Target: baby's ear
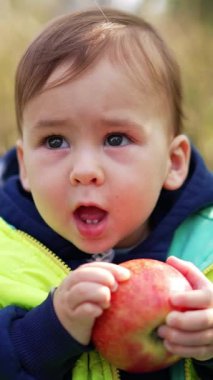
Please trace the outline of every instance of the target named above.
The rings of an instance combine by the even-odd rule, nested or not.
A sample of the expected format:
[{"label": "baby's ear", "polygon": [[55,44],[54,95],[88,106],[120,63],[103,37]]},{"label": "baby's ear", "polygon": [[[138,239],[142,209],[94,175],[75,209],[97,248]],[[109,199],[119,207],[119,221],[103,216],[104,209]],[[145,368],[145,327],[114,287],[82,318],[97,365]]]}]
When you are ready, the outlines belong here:
[{"label": "baby's ear", "polygon": [[168,190],[175,190],[181,187],[185,180],[188,174],[190,158],[190,151],[191,153],[190,144],[188,138],[184,135],[177,135],[172,141],[170,147],[170,163],[167,176],[164,183],[164,188]]},{"label": "baby's ear", "polygon": [[22,139],[19,139],[16,144],[17,153],[17,157],[19,165],[19,173],[21,182],[23,187],[26,191],[30,192],[30,188],[27,173],[24,158],[23,142]]}]

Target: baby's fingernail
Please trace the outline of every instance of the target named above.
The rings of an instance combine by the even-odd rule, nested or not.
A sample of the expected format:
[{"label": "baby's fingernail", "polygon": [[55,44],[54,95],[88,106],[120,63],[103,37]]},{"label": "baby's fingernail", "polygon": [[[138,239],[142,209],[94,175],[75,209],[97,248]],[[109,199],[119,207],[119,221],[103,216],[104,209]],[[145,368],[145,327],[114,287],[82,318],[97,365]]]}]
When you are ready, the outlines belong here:
[{"label": "baby's fingernail", "polygon": [[164,340],[164,345],[167,350],[167,351],[172,352],[172,347],[168,341],[166,340]]},{"label": "baby's fingernail", "polygon": [[166,337],[165,336],[165,327],[164,326],[160,326],[157,331],[157,335],[162,338]]},{"label": "baby's fingernail", "polygon": [[113,292],[115,292],[118,288],[118,286],[117,281],[113,286],[111,290]]},{"label": "baby's fingernail", "polygon": [[173,312],[170,312],[166,318],[166,324],[170,326],[173,326],[174,322],[175,324],[178,317],[178,314],[180,314],[176,311],[171,311]]},{"label": "baby's fingernail", "polygon": [[120,275],[120,279],[122,280],[126,280],[130,278],[131,274],[130,270],[124,267],[119,267],[121,268]]}]

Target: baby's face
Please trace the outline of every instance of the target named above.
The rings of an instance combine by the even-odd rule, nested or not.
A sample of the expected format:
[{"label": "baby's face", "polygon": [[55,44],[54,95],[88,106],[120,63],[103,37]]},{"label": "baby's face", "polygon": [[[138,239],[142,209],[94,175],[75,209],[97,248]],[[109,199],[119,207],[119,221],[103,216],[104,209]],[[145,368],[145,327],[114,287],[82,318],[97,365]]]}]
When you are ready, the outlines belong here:
[{"label": "baby's face", "polygon": [[[167,110],[157,96],[143,96],[118,65],[112,65],[107,59],[103,59],[78,78],[51,89],[47,89],[30,101],[25,108],[23,116],[23,137],[19,149],[22,182],[25,189],[31,192],[37,207],[42,217],[55,231],[87,253],[98,253],[116,246],[125,247],[135,244],[148,234],[148,219],[155,206],[162,188],[166,183],[171,167],[171,158],[170,145],[172,140],[169,136],[166,116]],[[48,82],[58,78],[62,74],[63,68],[58,68],[52,75]]]}]

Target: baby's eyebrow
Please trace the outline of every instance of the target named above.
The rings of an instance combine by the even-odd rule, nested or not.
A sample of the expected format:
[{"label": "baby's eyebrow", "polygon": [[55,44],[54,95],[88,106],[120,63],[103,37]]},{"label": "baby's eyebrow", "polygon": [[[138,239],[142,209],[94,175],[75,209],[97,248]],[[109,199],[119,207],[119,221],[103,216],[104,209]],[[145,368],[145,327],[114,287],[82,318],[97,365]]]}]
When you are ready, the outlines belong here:
[{"label": "baby's eyebrow", "polygon": [[105,117],[101,119],[101,123],[109,127],[127,127],[133,128],[131,127],[137,128],[141,128],[141,124],[129,118],[119,118],[115,117],[111,118]]},{"label": "baby's eyebrow", "polygon": [[[136,129],[134,130],[139,129],[141,130],[141,124],[135,120],[125,117],[108,117],[104,117],[94,122],[94,125],[99,128],[103,127],[104,128],[120,128],[129,130]],[[31,127],[34,131],[38,130],[36,131],[42,130],[46,128],[60,128],[65,127],[67,128],[72,126],[75,125],[74,121],[69,118],[53,118],[49,117],[47,118],[42,118],[36,121]]]},{"label": "baby's eyebrow", "polygon": [[71,121],[70,119],[65,119],[53,118],[49,118],[47,119],[41,119],[37,121],[36,122],[33,126],[33,128],[39,129],[41,128],[50,127],[54,127],[70,125]]}]

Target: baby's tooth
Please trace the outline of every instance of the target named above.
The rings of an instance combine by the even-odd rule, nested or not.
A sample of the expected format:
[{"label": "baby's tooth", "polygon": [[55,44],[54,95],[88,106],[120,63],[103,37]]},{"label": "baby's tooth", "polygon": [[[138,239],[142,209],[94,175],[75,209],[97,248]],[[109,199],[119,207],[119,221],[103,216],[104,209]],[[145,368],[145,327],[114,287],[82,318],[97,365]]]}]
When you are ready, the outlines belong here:
[{"label": "baby's tooth", "polygon": [[86,219],[86,224],[97,224],[98,223],[98,219],[90,220],[91,219]]}]

